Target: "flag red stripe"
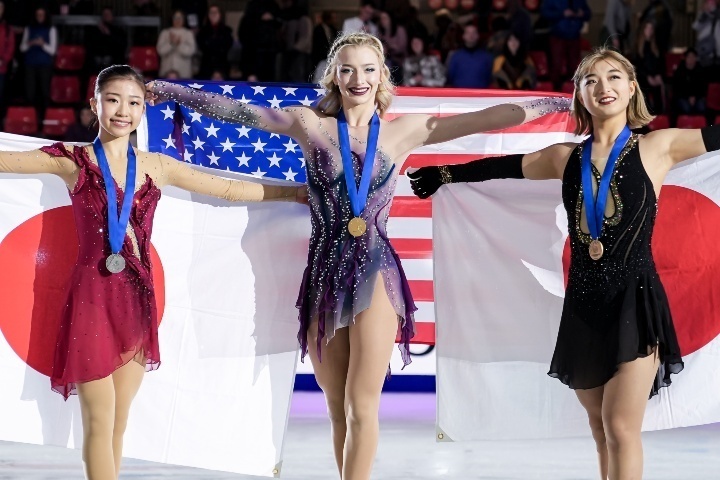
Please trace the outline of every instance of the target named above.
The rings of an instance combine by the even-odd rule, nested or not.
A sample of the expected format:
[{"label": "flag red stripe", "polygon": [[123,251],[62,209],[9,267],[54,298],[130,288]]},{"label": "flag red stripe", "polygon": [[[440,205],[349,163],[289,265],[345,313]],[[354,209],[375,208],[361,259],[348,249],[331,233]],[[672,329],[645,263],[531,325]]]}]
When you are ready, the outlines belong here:
[{"label": "flag red stripe", "polygon": [[[552,113],[536,119],[530,122],[501,130],[488,131],[479,133],[489,134],[502,132],[503,133],[530,133],[573,132],[576,124],[568,117],[566,113]],[[400,113],[386,113],[383,119],[389,121],[404,114]],[[457,115],[459,113],[432,113],[433,116],[441,118]]]},{"label": "flag red stripe", "polygon": [[393,247],[401,259],[432,259],[432,239],[402,238],[394,238],[390,240]]},{"label": "flag red stripe", "polygon": [[434,302],[434,297],[433,282],[430,280],[415,280],[409,279],[408,281],[414,301]]},{"label": "flag red stripe", "polygon": [[[435,323],[431,322],[415,322],[415,336],[411,339],[410,343],[413,344],[435,345]],[[399,342],[401,338],[397,337],[396,341]]]},{"label": "flag red stripe", "polygon": [[541,92],[537,91],[527,92],[521,92],[508,90],[492,89],[478,89],[456,88],[447,87],[443,88],[417,87],[398,87],[397,90],[398,95],[408,97],[437,97],[441,98],[454,97],[482,97],[505,98],[515,98],[543,96],[562,97],[571,98],[571,95],[557,92]]},{"label": "flag red stripe", "polygon": [[428,218],[432,217],[432,203],[430,199],[420,199],[416,197],[400,196],[396,196],[393,201],[390,212],[390,216],[395,217],[415,217]]}]

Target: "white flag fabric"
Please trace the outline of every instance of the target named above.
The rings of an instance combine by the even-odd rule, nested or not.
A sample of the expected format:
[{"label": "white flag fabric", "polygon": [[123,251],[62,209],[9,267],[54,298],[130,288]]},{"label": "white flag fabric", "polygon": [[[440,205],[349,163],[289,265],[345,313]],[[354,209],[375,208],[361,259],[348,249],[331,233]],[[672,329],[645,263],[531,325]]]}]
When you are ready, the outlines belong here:
[{"label": "white flag fabric", "polygon": [[[569,256],[567,241],[567,218],[562,203],[559,181],[498,180],[481,183],[448,185],[440,189],[433,199],[433,231],[438,367],[438,435],[441,440],[514,439],[546,438],[590,434],[587,417],[571,389],[547,375],[560,321]],[[683,372],[672,376],[672,385],[650,400],[642,428],[652,430],[720,422],[720,287],[720,256],[716,245],[720,227],[720,154],[710,153],[678,165],[670,173],[661,193],[653,243],[655,261],[667,293],[685,365]],[[503,153],[520,153],[510,145]]]},{"label": "white flag fabric", "polygon": [[[166,187],[156,213],[152,241],[160,323],[159,338],[162,364],[158,370],[147,373],[132,407],[124,448],[126,457],[261,476],[279,476],[284,440],[297,355],[297,313],[295,302],[306,259],[310,225],[307,207],[290,203],[234,204]],[[47,373],[52,357],[52,323],[62,302],[63,276],[75,260],[77,245],[67,189],[61,179],[49,175],[29,176],[0,174],[0,331],[0,440],[79,448],[83,439],[77,396],[65,401],[51,390]],[[50,143],[46,140],[0,134],[0,150],[30,150]]]}]

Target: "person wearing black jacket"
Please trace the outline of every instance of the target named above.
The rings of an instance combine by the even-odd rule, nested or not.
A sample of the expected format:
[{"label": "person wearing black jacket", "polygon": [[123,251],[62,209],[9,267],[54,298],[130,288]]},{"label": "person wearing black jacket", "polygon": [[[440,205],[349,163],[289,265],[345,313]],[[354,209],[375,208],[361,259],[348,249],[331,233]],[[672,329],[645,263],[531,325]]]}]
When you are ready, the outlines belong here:
[{"label": "person wearing black jacket", "polygon": [[216,71],[222,73],[224,78],[228,78],[229,68],[228,55],[233,43],[232,30],[225,23],[224,13],[220,7],[216,5],[211,5],[208,10],[207,16],[203,25],[197,35],[197,44],[199,49],[202,53],[202,57],[200,69],[198,77],[202,79],[209,79]]}]

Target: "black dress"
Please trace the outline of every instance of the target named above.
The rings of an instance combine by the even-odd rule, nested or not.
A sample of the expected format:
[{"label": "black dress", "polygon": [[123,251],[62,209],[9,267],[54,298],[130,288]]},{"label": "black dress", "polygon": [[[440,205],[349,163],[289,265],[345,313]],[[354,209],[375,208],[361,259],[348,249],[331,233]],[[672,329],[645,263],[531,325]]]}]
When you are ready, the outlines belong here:
[{"label": "black dress", "polygon": [[[608,201],[615,204],[614,214],[605,220],[600,240],[605,248],[603,257],[596,261],[590,258],[587,248],[592,238],[581,229],[581,212],[583,208],[581,177],[582,144],[578,146],[570,156],[563,176],[562,197],[567,212],[571,254],[568,282],[556,346],[549,373],[573,389],[589,389],[603,385],[614,376],[620,364],[653,354],[656,345],[660,360],[660,366],[650,396],[657,393],[659,388],[671,384],[670,373],[677,374],[684,368],[665,292],[655,267],[651,249],[651,239],[657,211],[657,200],[652,183],[641,162],[637,135],[632,135],[619,157],[613,175]],[[595,181],[599,182],[600,174],[593,166]]]}]

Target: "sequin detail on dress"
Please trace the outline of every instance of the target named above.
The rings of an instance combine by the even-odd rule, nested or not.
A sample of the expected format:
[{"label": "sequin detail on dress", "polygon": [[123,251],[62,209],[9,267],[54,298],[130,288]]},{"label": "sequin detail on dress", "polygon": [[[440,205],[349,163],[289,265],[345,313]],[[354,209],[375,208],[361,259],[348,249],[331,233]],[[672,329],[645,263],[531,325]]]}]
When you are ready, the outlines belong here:
[{"label": "sequin detail on dress", "polygon": [[[57,340],[51,381],[52,389],[67,398],[76,392],[76,384],[106,377],[121,366],[133,360],[143,364],[147,370],[154,370],[160,366],[157,311],[150,261],[150,238],[155,209],[162,194],[148,175],[134,194],[134,202],[130,218],[130,228],[134,235],[133,239],[126,235],[121,252],[127,263],[126,270],[117,274],[108,273],[104,262],[110,251],[107,235],[107,199],[102,176],[98,166],[91,161],[85,147],[76,146],[71,153],[63,144],[58,143],[40,150],[57,157],[64,156],[74,161],[79,167],[78,179],[70,195],[79,244],[78,257],[68,285],[68,299],[62,314]],[[118,200],[123,197],[118,189]]]},{"label": "sequin detail on dress", "polygon": [[589,389],[603,385],[614,376],[620,364],[650,355],[656,347],[661,362],[650,395],[656,395],[660,388],[671,384],[670,375],[678,373],[684,368],[666,294],[656,270],[651,249],[651,241],[657,210],[657,201],[653,185],[644,168],[639,153],[637,135],[633,135],[620,155],[613,177],[612,199],[615,203],[615,214],[605,219],[601,239],[606,251],[600,260],[592,260],[588,253],[589,235],[581,230],[582,189],[581,184],[581,147],[577,147],[570,157],[564,173],[562,192],[563,202],[568,215],[571,256],[568,282],[558,336],[549,374],[574,389]]},{"label": "sequin detail on dress", "polygon": [[[387,223],[398,174],[395,164],[381,150],[377,152],[366,206],[361,216],[367,222],[367,231],[361,236],[352,238],[347,229],[348,222],[353,218],[340,156],[325,148],[315,147],[306,158],[312,229],[307,267],[304,274],[297,304],[299,309],[300,329],[298,336],[304,358],[308,349],[308,329],[313,318],[318,318],[317,350],[319,355],[322,340],[330,341],[334,337],[336,330],[350,325],[358,314],[367,309],[370,305],[378,275],[382,278],[389,299],[397,315],[400,327],[400,347],[405,365],[410,364],[409,341],[414,335],[414,313],[417,309],[413,301],[409,286],[398,256],[390,244],[387,234]],[[352,155],[356,179],[360,177],[363,161],[354,151]]]}]

